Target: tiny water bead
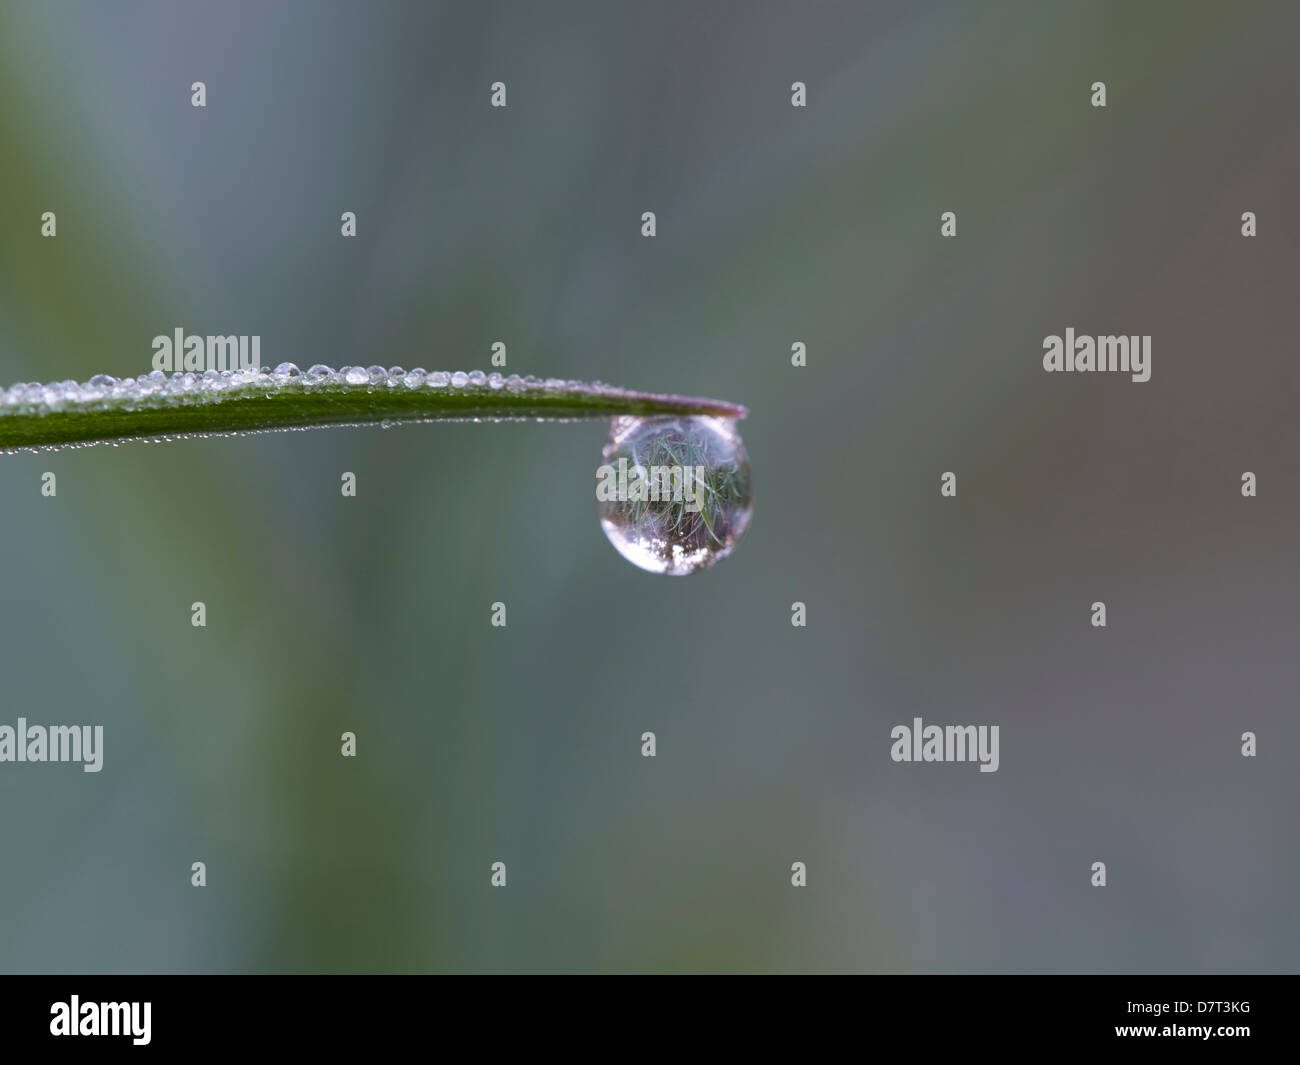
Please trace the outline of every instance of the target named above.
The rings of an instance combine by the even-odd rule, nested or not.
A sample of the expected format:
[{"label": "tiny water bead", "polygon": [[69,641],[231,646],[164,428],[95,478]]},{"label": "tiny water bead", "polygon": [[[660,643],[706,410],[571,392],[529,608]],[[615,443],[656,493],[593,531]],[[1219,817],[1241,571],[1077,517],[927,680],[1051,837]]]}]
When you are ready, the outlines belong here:
[{"label": "tiny water bead", "polygon": [[753,509],[749,458],[732,419],[708,416],[667,415],[663,416],[624,416],[613,419],[597,474],[597,497],[602,530],[618,552],[639,568],[658,574],[687,575],[709,567],[732,552],[746,529]]}]

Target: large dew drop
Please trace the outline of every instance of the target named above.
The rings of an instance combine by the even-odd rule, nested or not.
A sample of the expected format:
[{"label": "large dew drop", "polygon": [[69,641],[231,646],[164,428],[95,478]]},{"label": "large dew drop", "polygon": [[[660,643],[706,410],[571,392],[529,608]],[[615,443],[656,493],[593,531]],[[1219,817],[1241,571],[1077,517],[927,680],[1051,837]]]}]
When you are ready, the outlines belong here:
[{"label": "large dew drop", "polygon": [[728,555],[744,533],[753,509],[749,459],[732,420],[699,416],[616,417],[602,453],[603,463],[597,472],[597,495],[601,524],[606,536],[623,557],[647,572],[685,576],[710,566]]}]

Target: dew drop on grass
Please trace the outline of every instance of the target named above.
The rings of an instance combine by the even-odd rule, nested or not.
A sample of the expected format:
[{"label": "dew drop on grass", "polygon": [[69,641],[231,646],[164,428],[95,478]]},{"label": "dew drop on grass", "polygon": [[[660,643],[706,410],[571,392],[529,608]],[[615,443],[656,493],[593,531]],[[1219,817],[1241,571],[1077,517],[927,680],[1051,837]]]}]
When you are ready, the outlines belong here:
[{"label": "dew drop on grass", "polygon": [[597,496],[601,525],[608,539],[624,558],[648,572],[685,576],[709,567],[732,552],[747,527],[753,509],[749,458],[733,420],[702,416],[615,417],[602,454],[602,464],[597,473]]}]

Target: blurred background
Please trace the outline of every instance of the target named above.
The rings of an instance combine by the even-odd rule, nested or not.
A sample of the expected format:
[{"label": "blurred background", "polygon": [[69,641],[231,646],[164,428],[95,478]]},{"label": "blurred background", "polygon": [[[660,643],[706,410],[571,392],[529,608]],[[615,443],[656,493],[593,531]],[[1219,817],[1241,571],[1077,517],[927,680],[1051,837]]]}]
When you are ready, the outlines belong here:
[{"label": "blurred background", "polygon": [[[604,424],[437,425],[311,432],[0,456],[2,723],[103,724],[105,766],[0,765],[0,970],[44,972],[709,971],[1293,971],[1297,968],[1296,545],[1300,527],[1295,307],[1300,7],[1286,3],[29,3],[0,0],[0,382],[146,373],[155,334],[260,334],[263,361],[488,370],[492,342],[507,343],[507,369],[744,402],[757,505],[745,542],[718,568],[684,580],[650,576],[620,559],[598,528],[594,487]],[[1153,335],[1152,381],[1042,373],[1042,337],[1066,329]],[[1001,726],[1001,769],[891,763],[889,729],[912,721]],[[958,498],[940,499],[940,473],[958,473]],[[488,107],[491,82],[507,83],[508,108]],[[1258,474],[1259,498],[1240,497],[1242,471]],[[339,757],[342,731],[356,731],[358,758]],[[790,107],[791,82],[807,83],[808,108]],[[1108,628],[1088,624],[1093,601],[1107,602]],[[496,860],[508,863],[508,888],[488,886]],[[492,602],[508,604],[508,627],[489,626]],[[341,212],[356,212],[358,237],[340,237]],[[789,885],[795,860],[808,863],[807,889]],[[357,473],[357,498],[340,496],[341,472]],[[807,603],[807,629],[790,626],[792,602]],[[57,238],[40,237],[43,211],[57,213]],[[1259,236],[1239,235],[1245,210],[1257,212]]]}]

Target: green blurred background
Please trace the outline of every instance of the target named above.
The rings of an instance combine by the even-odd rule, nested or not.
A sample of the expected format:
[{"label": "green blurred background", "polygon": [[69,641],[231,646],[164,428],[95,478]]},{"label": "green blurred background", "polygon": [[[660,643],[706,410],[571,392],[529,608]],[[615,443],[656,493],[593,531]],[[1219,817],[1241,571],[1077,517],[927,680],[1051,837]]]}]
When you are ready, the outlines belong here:
[{"label": "green blurred background", "polygon": [[[491,342],[508,344],[508,370],[742,401],[758,505],[747,537],[729,561],[690,579],[655,578],[621,561],[598,528],[593,477],[606,427],[597,423],[336,430],[0,457],[2,721],[104,725],[104,767],[0,765],[0,969],[7,971],[1293,971],[1296,967],[1295,548],[1300,519],[1295,337],[1300,8],[1291,3],[0,3],[0,383],[147,372],[153,335],[171,332],[260,334],[263,361],[488,370]],[[888,730],[915,717],[1001,726],[1001,770],[892,764]],[[1041,340],[1065,330],[1153,334],[1152,381],[1043,374]],[[1259,499],[1239,497],[1240,471],[1259,474]],[[958,500],[939,499],[942,471],[958,472]],[[359,757],[338,756],[342,731],[357,732]],[[792,861],[808,862],[809,887],[789,886]],[[1092,861],[1108,862],[1109,887],[1089,886]],[[1259,237],[1238,235],[1243,210],[1258,213]],[[1107,630],[1087,624],[1096,599],[1109,605]],[[1259,758],[1239,756],[1245,729],[1259,734]],[[958,213],[957,239],[938,236],[944,210]],[[1108,108],[1088,106],[1094,80],[1107,82]],[[509,887],[488,886],[495,860],[508,863]],[[789,106],[794,80],[808,83],[808,108]],[[508,84],[508,108],[487,106],[496,80]],[[640,757],[642,731],[657,732],[658,757]],[[357,498],[340,497],[341,472],[358,474]],[[658,213],[658,237],[639,236],[644,210]],[[794,600],[808,604],[808,628],[789,625]],[[208,887],[189,886],[194,860],[207,862]],[[808,367],[790,367],[792,342],[808,344]],[[45,210],[57,212],[58,238],[39,236]],[[508,604],[508,628],[488,624],[496,600]],[[193,81],[207,83],[207,109],[190,106]],[[190,627],[193,601],[207,603],[207,628]],[[357,212],[358,237],[338,235],[346,210]]]}]

